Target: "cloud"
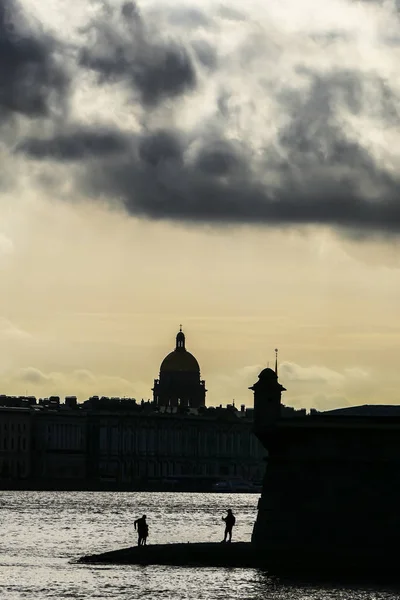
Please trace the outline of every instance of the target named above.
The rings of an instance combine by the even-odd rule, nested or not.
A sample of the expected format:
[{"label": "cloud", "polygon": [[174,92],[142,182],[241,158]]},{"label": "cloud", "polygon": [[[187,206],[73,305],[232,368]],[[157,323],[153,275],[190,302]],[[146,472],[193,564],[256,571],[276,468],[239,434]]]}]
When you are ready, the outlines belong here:
[{"label": "cloud", "polygon": [[352,380],[355,381],[364,381],[369,379],[370,375],[366,370],[358,367],[353,367],[355,368],[349,368],[344,370],[344,374]]},{"label": "cloud", "polygon": [[94,383],[96,380],[95,376],[89,371],[84,369],[79,369],[81,370],[76,370],[74,374],[77,379],[78,380],[83,382]]},{"label": "cloud", "polygon": [[69,394],[77,395],[81,401],[92,395],[118,396],[135,397],[135,385],[123,378],[105,375],[98,375],[88,370],[80,369],[69,372],[46,372],[35,367],[29,366],[11,370],[4,374],[1,380],[2,393],[11,394],[25,394],[27,390],[29,394],[40,396],[58,395],[62,397]]},{"label": "cloud", "polygon": [[[165,99],[186,93],[196,86],[196,72],[190,55],[187,49],[177,41],[161,37],[160,32],[155,36],[151,28],[144,22],[136,5],[132,2],[125,2],[119,13],[108,5],[104,6],[107,18],[94,20],[83,32],[90,37],[90,43],[83,48],[80,54],[80,65],[99,73],[99,83],[110,82],[123,82],[139,94],[139,98],[145,105],[153,106]],[[181,16],[192,21],[202,14],[197,11],[187,11]]]},{"label": "cloud", "polygon": [[10,341],[17,341],[21,340],[22,341],[31,339],[32,336],[27,332],[21,329],[16,326],[10,321],[4,317],[0,317],[0,340],[3,339]]},{"label": "cloud", "polygon": [[279,372],[280,378],[286,382],[306,383],[317,384],[326,384],[336,386],[341,386],[355,382],[367,381],[370,376],[369,372],[360,367],[350,367],[345,369],[341,372],[330,369],[322,365],[314,365],[306,367],[290,362],[282,362],[279,368]]},{"label": "cloud", "polygon": [[[373,382],[369,373],[361,367],[352,367],[339,371],[334,370],[322,365],[303,366],[296,363],[286,361],[279,364],[279,380],[287,390],[282,396],[282,404],[289,406],[293,406],[297,408],[314,408],[321,410],[357,404],[359,399],[354,397],[361,394],[364,389],[371,389]],[[221,399],[222,403],[231,402],[233,398],[237,397],[237,390],[245,391],[256,382],[260,373],[267,365],[255,364],[243,367],[230,372],[207,379],[208,385],[217,398]],[[249,391],[246,400],[247,405],[253,404],[252,393]]]},{"label": "cloud", "polygon": [[316,384],[343,385],[346,376],[340,373],[323,366],[314,365],[309,367],[304,367],[295,363],[287,362],[283,362],[279,367],[279,373],[281,381],[290,382]]},{"label": "cloud", "polygon": [[71,129],[64,133],[60,133],[57,137],[43,138],[32,137],[24,139],[17,147],[17,151],[28,155],[32,158],[40,159],[49,158],[56,161],[73,161],[80,160],[86,157],[98,157],[110,155],[126,151],[129,147],[128,138],[118,131],[108,130],[105,128],[94,129]]},{"label": "cloud", "polygon": [[21,368],[18,372],[14,377],[18,381],[35,385],[51,384],[53,381],[52,377],[44,374],[40,370],[33,367],[28,367],[24,368]]},{"label": "cloud", "polygon": [[345,396],[337,395],[317,394],[313,396],[311,403],[311,407],[315,408],[322,411],[332,410],[338,408],[343,408],[351,406],[349,399]]},{"label": "cloud", "polygon": [[359,366],[349,367],[339,370],[335,370],[322,365],[315,365],[305,366],[287,361],[280,364],[279,369],[279,379],[287,389],[283,400],[284,404],[298,407],[313,408],[324,410],[363,403],[376,403],[381,401],[381,384],[369,370]]},{"label": "cloud", "polygon": [[236,398],[236,405],[238,405],[238,391],[240,396],[245,398],[245,404],[251,406],[253,402],[252,392],[247,389],[254,384],[258,380],[258,375],[265,366],[258,364],[254,365],[250,365],[228,372],[222,374],[218,374],[207,378],[207,386],[212,392],[217,404],[221,403],[224,405],[227,403],[232,403],[232,400]]},{"label": "cloud", "polygon": [[[327,225],[357,236],[400,232],[399,176],[400,160],[398,131],[400,88],[395,77],[400,44],[394,25],[399,16],[390,3],[353,5],[343,0],[330,0],[328,11],[287,1],[279,8],[272,4],[267,10],[256,2],[239,13],[234,7],[197,6],[195,0],[184,5],[123,3],[120,7],[105,3],[87,25],[82,27],[76,78],[96,74],[96,86],[89,93],[102,93],[110,101],[101,118],[79,119],[79,105],[70,119],[48,130],[19,140],[15,147],[19,157],[29,157],[34,163],[32,173],[39,168],[51,174],[57,161],[64,170],[60,176],[73,182],[71,195],[111,201],[129,214],[154,219],[168,219],[194,223],[251,224],[282,227],[315,224]],[[39,73],[37,90],[29,99],[40,93],[43,114],[53,89],[59,92],[63,78],[49,53],[31,52]],[[53,178],[42,175],[40,181],[52,195],[57,190]],[[55,42],[34,39],[39,48],[53,48]],[[115,106],[126,117],[110,118]]]},{"label": "cloud", "polygon": [[57,57],[57,42],[38,28],[34,30],[23,15],[22,6],[15,0],[2,0],[0,7],[0,122],[9,117],[16,114],[25,115],[32,118],[48,116],[56,105],[60,105],[68,85],[68,79]]}]

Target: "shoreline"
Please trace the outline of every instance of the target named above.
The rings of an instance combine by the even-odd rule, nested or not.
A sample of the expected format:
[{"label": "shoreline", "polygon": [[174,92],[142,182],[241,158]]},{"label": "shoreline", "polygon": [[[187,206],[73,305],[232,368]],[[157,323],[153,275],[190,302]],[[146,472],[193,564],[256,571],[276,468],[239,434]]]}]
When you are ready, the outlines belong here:
[{"label": "shoreline", "polygon": [[53,481],[45,483],[36,480],[30,481],[0,481],[0,491],[31,491],[58,492],[62,491],[69,492],[136,492],[163,493],[172,492],[181,493],[185,492],[190,493],[233,494],[256,494],[261,495],[261,490],[230,490],[216,490],[211,488],[211,486],[181,484],[183,485],[171,485],[160,482],[158,485],[137,483],[131,484],[113,484],[109,482],[95,482],[91,483],[87,482],[83,486],[82,482],[57,482]]},{"label": "shoreline", "polygon": [[82,556],[76,562],[81,564],[138,565],[142,566],[159,565],[176,566],[192,568],[228,568],[257,569],[267,572],[269,576],[295,581],[343,583],[374,584],[400,583],[400,574],[395,556],[389,561],[387,556],[373,557],[359,555],[352,558],[335,554],[329,546],[314,552],[306,551],[304,555],[295,554],[288,548],[286,561],[278,560],[271,554],[264,553],[250,542],[221,543],[216,542],[192,543],[188,542],[128,547],[98,554]]}]

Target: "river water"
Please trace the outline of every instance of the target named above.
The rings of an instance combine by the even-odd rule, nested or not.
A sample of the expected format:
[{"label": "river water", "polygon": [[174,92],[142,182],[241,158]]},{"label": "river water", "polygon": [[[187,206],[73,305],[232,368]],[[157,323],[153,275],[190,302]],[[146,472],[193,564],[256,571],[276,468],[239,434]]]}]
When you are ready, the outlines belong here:
[{"label": "river water", "polygon": [[256,569],[192,568],[153,566],[104,566],[82,565],[73,562],[81,555],[101,552],[134,545],[136,538],[133,525],[134,519],[146,513],[150,530],[148,543],[221,541],[223,532],[222,517],[230,506],[237,516],[237,524],[234,529],[234,541],[249,541],[256,512],[257,494],[132,493],[102,492],[31,492],[9,491],[0,492],[1,526],[0,549],[0,600],[41,599],[96,599],[133,600],[139,598],[153,599],[234,600],[321,600],[337,598],[344,600],[367,600],[400,599],[400,592],[389,589],[352,588],[283,583]]}]

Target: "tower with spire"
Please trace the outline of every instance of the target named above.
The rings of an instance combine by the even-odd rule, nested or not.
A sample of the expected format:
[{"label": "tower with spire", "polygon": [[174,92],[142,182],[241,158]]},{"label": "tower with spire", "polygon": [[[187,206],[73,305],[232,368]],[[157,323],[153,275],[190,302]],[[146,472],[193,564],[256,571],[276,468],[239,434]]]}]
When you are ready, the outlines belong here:
[{"label": "tower with spire", "polygon": [[282,392],[287,390],[278,382],[278,349],[275,347],[275,370],[268,367],[262,370],[258,377],[258,381],[252,386],[248,388],[254,392],[254,430],[256,434],[258,429],[262,430],[267,427],[274,425],[277,420],[281,417],[281,408],[282,410],[281,398]]}]

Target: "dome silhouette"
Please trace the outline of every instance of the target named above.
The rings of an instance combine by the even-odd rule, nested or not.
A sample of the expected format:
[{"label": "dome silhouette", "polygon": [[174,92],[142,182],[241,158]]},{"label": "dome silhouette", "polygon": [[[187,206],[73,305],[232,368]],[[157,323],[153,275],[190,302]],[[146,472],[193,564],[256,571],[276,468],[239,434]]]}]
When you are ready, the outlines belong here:
[{"label": "dome silhouette", "polygon": [[182,349],[176,349],[167,355],[162,362],[160,368],[160,373],[167,372],[194,372],[199,373],[200,369],[199,365],[195,357],[189,352],[184,348]]},{"label": "dome silhouette", "polygon": [[176,338],[176,348],[165,357],[160,366],[160,370],[159,379],[154,380],[153,395],[153,400],[157,406],[184,407],[198,408],[205,405],[205,381],[200,379],[200,367],[198,362],[194,356],[186,350],[185,343],[185,337],[181,326]]},{"label": "dome silhouette", "polygon": [[259,375],[259,379],[266,380],[277,380],[277,374],[273,369],[269,368],[266,368],[262,370]]}]

